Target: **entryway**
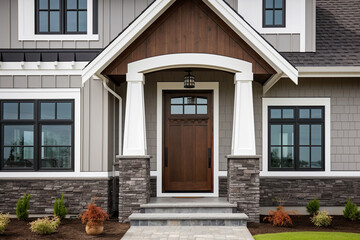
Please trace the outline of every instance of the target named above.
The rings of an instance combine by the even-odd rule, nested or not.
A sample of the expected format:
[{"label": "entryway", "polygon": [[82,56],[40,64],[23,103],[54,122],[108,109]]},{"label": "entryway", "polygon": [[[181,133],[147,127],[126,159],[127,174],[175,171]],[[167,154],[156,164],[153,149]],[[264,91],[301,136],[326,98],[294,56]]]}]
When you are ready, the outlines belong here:
[{"label": "entryway", "polygon": [[164,101],[164,123],[163,127],[164,131],[163,142],[163,192],[213,192],[213,95],[213,91],[164,91],[163,97]]}]

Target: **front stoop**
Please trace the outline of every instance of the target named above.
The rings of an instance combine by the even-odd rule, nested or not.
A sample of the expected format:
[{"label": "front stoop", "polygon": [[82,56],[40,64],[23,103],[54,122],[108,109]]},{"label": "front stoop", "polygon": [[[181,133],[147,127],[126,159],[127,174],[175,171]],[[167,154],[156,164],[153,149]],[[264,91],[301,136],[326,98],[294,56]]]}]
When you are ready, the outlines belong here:
[{"label": "front stoop", "polygon": [[129,218],[131,226],[246,226],[248,218],[245,214],[236,212],[237,204],[231,204],[222,199],[175,199],[176,200],[170,198],[167,203],[165,198],[158,201],[153,199],[150,203],[141,205],[140,213],[133,213]]}]

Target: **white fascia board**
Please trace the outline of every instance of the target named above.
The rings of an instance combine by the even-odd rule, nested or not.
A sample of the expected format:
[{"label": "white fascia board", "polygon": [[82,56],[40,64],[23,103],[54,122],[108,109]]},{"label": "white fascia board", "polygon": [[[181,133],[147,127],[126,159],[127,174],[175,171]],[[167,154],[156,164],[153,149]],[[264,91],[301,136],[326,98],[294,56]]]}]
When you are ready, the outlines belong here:
[{"label": "white fascia board", "polygon": [[0,75],[81,75],[82,69],[86,66],[87,62],[0,62]]},{"label": "white fascia board", "polygon": [[342,66],[338,67],[298,67],[299,73],[299,77],[305,78],[316,77],[360,77],[360,66],[347,67],[343,67]]},{"label": "white fascia board", "polygon": [[94,75],[98,75],[104,69],[123,51],[139,36],[164,12],[176,1],[174,0],[157,0],[144,12],[123,32],[108,46],[87,66],[83,70],[82,74],[82,78],[83,84]]},{"label": "white fascia board", "polygon": [[297,69],[293,66],[283,57],[268,43],[245,21],[230,8],[224,1],[220,0],[202,0],[206,4],[223,20],[248,44],[262,57],[278,72],[282,72],[288,77],[296,84],[298,84],[298,73]]}]

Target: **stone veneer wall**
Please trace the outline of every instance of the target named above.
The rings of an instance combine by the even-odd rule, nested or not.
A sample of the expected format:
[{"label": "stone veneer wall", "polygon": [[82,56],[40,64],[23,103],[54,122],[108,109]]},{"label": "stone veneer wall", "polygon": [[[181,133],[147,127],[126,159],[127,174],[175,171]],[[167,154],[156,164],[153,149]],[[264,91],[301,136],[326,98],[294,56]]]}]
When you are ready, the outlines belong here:
[{"label": "stone veneer wall", "polygon": [[344,206],[350,197],[352,198],[355,203],[360,204],[360,178],[348,178],[343,177],[339,178],[262,178],[260,180],[260,206],[272,206],[275,204],[271,201],[275,197],[286,199],[285,206],[306,206],[308,202],[316,197],[319,199],[321,206]]},{"label": "stone veneer wall", "polygon": [[53,210],[54,198],[59,198],[63,192],[64,196],[64,203],[67,208],[68,206],[68,215],[77,215],[83,211],[92,200],[93,197],[99,197],[96,201],[97,205],[105,209],[109,213],[113,212],[111,203],[112,185],[112,179],[59,179],[55,180],[43,179],[27,179],[5,180],[0,180],[0,212],[7,213],[16,214],[16,205],[19,198],[25,194],[31,194],[29,213],[32,214],[52,214]]},{"label": "stone veneer wall", "polygon": [[254,222],[259,222],[260,201],[260,190],[259,167],[259,156],[246,157],[232,156],[228,156],[228,179],[227,183],[228,201],[231,203],[237,203],[237,208],[238,212],[244,213],[248,215],[249,221]]},{"label": "stone veneer wall", "polygon": [[133,213],[140,212],[140,204],[144,204],[149,202],[151,189],[150,186],[150,157],[125,157],[119,159],[117,169],[119,172],[119,222],[127,222],[129,221],[128,217]]}]

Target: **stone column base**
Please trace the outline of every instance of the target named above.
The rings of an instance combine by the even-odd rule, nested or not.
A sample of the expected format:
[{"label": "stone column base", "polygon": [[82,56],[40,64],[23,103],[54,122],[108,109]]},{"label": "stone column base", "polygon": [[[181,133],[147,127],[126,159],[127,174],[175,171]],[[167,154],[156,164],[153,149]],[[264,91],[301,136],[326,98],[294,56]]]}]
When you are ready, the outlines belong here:
[{"label": "stone column base", "polygon": [[117,156],[118,161],[117,168],[119,172],[119,222],[129,222],[128,217],[133,213],[140,212],[140,204],[144,204],[149,202],[151,190],[150,185],[150,158],[152,157],[145,155],[147,156]]},{"label": "stone column base", "polygon": [[236,203],[238,211],[247,214],[250,222],[259,222],[260,218],[259,212],[260,204],[260,189],[259,166],[259,162],[260,156],[227,156],[228,162],[228,179],[227,183],[228,197],[228,201],[231,203]]}]

